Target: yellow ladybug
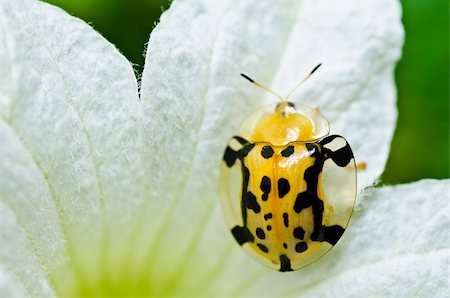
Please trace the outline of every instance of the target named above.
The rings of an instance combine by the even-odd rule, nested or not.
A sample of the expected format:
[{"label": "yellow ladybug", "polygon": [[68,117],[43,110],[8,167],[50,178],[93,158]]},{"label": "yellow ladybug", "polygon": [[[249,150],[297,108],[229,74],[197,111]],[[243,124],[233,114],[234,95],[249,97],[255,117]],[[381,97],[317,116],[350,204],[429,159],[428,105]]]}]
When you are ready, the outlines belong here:
[{"label": "yellow ladybug", "polygon": [[281,102],[264,107],[250,115],[242,123],[239,136],[232,136],[224,153],[220,179],[221,203],[227,225],[238,244],[255,259],[269,267],[283,272],[300,269],[316,261],[333,247],[343,234],[351,216],[356,196],[356,166],[351,148],[343,137],[336,135],[329,135],[329,123],[318,110],[302,104],[288,101],[290,95],[318,69],[320,63],[284,98],[243,74],[244,78],[280,98]]}]

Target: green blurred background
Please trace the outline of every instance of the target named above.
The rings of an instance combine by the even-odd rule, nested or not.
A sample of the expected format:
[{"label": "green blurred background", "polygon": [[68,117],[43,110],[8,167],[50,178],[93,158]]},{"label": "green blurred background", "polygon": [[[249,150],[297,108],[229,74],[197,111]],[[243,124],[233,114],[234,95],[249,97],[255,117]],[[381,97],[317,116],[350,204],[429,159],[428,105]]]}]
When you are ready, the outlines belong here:
[{"label": "green blurred background", "polygon": [[[394,184],[414,181],[423,178],[449,178],[449,168],[449,111],[449,0],[424,1],[420,0],[402,0],[403,18],[406,34],[403,56],[396,69],[396,78],[398,89],[398,97],[399,118],[386,170],[381,180],[383,184]],[[166,0],[48,0],[47,2],[57,5],[72,14],[88,22],[119,48],[127,58],[135,64],[136,70],[141,73],[144,62],[143,49],[148,40],[150,32],[163,10],[168,9],[170,1]]]}]

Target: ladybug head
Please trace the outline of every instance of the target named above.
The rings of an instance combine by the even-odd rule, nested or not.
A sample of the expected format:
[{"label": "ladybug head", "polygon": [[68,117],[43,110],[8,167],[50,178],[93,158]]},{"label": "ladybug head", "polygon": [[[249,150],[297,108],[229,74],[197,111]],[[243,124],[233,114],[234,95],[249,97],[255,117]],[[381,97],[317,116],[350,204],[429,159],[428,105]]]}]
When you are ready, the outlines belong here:
[{"label": "ladybug head", "polygon": [[303,142],[309,142],[314,141],[328,135],[329,131],[329,124],[325,117],[323,117],[318,109],[315,109],[299,103],[294,103],[286,101],[282,101],[281,103],[268,105],[259,109],[247,117],[242,123],[240,132],[242,137],[252,142],[268,142],[274,145],[279,146],[298,141]]},{"label": "ladybug head", "polygon": [[329,134],[329,125],[327,120],[323,117],[318,109],[314,109],[305,105],[288,101],[289,98],[297,88],[303,84],[322,64],[319,64],[284,97],[280,95],[245,75],[241,75],[255,85],[273,94],[279,98],[281,102],[263,107],[252,114],[244,120],[241,126],[241,136],[252,142],[268,142],[274,145],[285,145],[291,142],[307,142],[314,141]]}]

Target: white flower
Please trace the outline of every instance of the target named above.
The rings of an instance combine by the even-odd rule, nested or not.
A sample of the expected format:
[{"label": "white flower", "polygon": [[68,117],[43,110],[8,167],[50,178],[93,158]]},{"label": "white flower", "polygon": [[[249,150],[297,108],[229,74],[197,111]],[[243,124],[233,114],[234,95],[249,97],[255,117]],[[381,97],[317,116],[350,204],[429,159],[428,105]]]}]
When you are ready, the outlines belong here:
[{"label": "white flower", "polygon": [[[368,189],[383,171],[396,119],[393,69],[399,57],[403,39],[399,4],[396,0],[344,1],[241,1],[175,0],[151,35],[139,98],[136,78],[129,62],[107,41],[83,22],[50,5],[32,0],[0,0],[0,297],[221,296],[340,296],[444,296],[448,285],[449,181],[422,181],[408,185]],[[295,99],[320,108],[330,121],[332,132],[346,136],[359,160],[368,163],[368,169],[359,176],[359,190],[365,190],[347,232],[329,254],[308,268],[288,274],[270,271],[245,255],[233,241],[225,227],[218,205],[217,176],[223,149],[245,115],[272,99],[242,80],[238,74],[243,71],[281,91],[286,90],[319,61],[324,67],[296,94]]]}]

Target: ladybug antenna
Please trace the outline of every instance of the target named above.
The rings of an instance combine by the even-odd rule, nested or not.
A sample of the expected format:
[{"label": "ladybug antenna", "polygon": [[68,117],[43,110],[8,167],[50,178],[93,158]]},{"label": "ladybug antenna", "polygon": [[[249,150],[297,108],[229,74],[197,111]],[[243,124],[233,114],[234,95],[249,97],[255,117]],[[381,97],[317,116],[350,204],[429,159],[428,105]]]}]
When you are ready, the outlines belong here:
[{"label": "ladybug antenna", "polygon": [[249,81],[253,84],[263,89],[279,98],[282,101],[287,101],[284,98],[275,92],[261,84],[255,81],[246,75],[242,73],[241,72],[241,76],[248,80]]},{"label": "ladybug antenna", "polygon": [[297,88],[300,86],[311,77],[314,72],[321,66],[321,63],[319,63],[311,72],[296,85],[295,86],[287,95],[285,98],[286,102],[287,101]]}]

